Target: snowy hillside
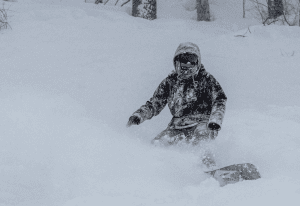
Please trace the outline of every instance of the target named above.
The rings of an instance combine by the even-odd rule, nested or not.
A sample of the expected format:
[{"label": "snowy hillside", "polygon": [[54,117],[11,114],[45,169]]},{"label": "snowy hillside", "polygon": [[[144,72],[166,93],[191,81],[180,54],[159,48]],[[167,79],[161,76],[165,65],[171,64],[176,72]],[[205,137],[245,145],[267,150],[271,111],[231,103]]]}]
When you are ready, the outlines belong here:
[{"label": "snowy hillside", "polygon": [[[4,2],[10,9],[10,23],[12,30],[0,30],[0,89],[0,139],[0,205],[39,206],[76,206],[123,205],[168,206],[199,205],[212,206],[281,205],[298,206],[300,199],[299,157],[300,153],[300,82],[300,27],[271,26],[263,27],[252,19],[242,19],[242,0],[215,0],[211,7],[216,19],[212,22],[198,22],[190,0],[158,0],[158,20],[152,21],[130,17],[130,3],[121,8],[114,6],[115,0],[105,5],[86,3],[80,0],[19,0],[15,2]],[[192,148],[186,147],[162,148],[151,146],[150,141],[165,128],[171,118],[167,107],[156,117],[140,125],[127,128],[125,126],[130,115],[150,98],[158,85],[173,69],[172,58],[179,43],[188,41],[199,44],[204,66],[221,84],[228,98],[227,108],[222,128],[215,142],[210,146],[214,152],[219,166],[248,162],[255,164],[263,177],[255,181],[246,181],[220,188],[218,182],[204,174],[200,162],[201,146]],[[247,33],[245,38],[234,36]]]}]

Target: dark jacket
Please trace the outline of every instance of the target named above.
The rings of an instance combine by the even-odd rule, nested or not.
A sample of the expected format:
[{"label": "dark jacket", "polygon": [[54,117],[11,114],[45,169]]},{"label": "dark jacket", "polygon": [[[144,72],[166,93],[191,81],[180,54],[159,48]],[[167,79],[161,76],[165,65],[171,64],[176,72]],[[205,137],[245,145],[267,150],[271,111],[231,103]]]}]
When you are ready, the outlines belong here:
[{"label": "dark jacket", "polygon": [[[178,78],[178,75],[175,71],[162,81],[154,93],[152,98],[132,115],[139,116],[142,122],[157,115],[162,111],[166,104],[168,104],[171,114],[174,116],[169,124],[169,128],[179,129],[191,127],[196,125],[200,122],[215,123],[221,127],[224,115],[227,97],[226,96],[220,85],[213,76],[206,71],[203,65],[199,61],[199,70],[197,74],[187,79]],[[198,55],[201,61],[199,48],[190,48],[195,46],[183,44],[176,50],[175,56],[188,50],[188,52],[194,51],[194,53]]]}]

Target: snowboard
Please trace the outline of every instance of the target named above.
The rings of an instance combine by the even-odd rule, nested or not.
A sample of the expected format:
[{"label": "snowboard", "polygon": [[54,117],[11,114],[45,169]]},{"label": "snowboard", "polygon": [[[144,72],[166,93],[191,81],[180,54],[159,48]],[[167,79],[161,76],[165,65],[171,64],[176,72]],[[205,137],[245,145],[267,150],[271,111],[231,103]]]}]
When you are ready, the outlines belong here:
[{"label": "snowboard", "polygon": [[206,173],[210,175],[218,181],[221,187],[226,185],[228,184],[232,184],[245,180],[255,180],[261,178],[260,174],[257,169],[253,164],[248,163],[244,163],[242,164],[236,164],[228,166],[214,170],[205,172]]}]

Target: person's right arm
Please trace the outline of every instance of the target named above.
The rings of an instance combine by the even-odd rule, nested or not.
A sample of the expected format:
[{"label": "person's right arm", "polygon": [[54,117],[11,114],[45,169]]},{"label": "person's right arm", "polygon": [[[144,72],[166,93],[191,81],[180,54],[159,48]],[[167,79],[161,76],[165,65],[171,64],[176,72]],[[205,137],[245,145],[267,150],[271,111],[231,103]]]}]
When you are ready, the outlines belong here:
[{"label": "person's right arm", "polygon": [[163,80],[155,91],[152,98],[150,98],[150,100],[146,102],[146,104],[141,106],[137,111],[133,113],[129,120],[127,124],[128,127],[132,125],[137,125],[143,122],[148,119],[148,120],[152,118],[153,116],[157,116],[163,109],[166,106],[169,93],[169,85],[168,83],[167,78]]}]

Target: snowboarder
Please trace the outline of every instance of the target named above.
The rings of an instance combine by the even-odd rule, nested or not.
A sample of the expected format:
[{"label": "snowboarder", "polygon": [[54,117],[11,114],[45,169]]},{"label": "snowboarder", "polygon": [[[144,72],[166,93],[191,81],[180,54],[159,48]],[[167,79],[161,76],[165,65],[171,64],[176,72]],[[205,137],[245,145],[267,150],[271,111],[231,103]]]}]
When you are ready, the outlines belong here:
[{"label": "snowboarder", "polygon": [[[158,144],[171,145],[181,143],[186,143],[194,145],[202,144],[200,142],[214,140],[221,128],[224,115],[227,98],[223,90],[220,85],[214,77],[206,71],[201,61],[201,57],[199,48],[196,44],[189,42],[180,44],[175,53],[173,60],[175,70],[162,81],[154,93],[153,97],[137,110],[129,119],[127,126],[138,125],[145,121],[159,114],[167,103],[173,117],[167,128],[154,138],[153,143]],[[205,154],[201,161],[210,169],[214,169],[215,163],[212,155]]]}]

